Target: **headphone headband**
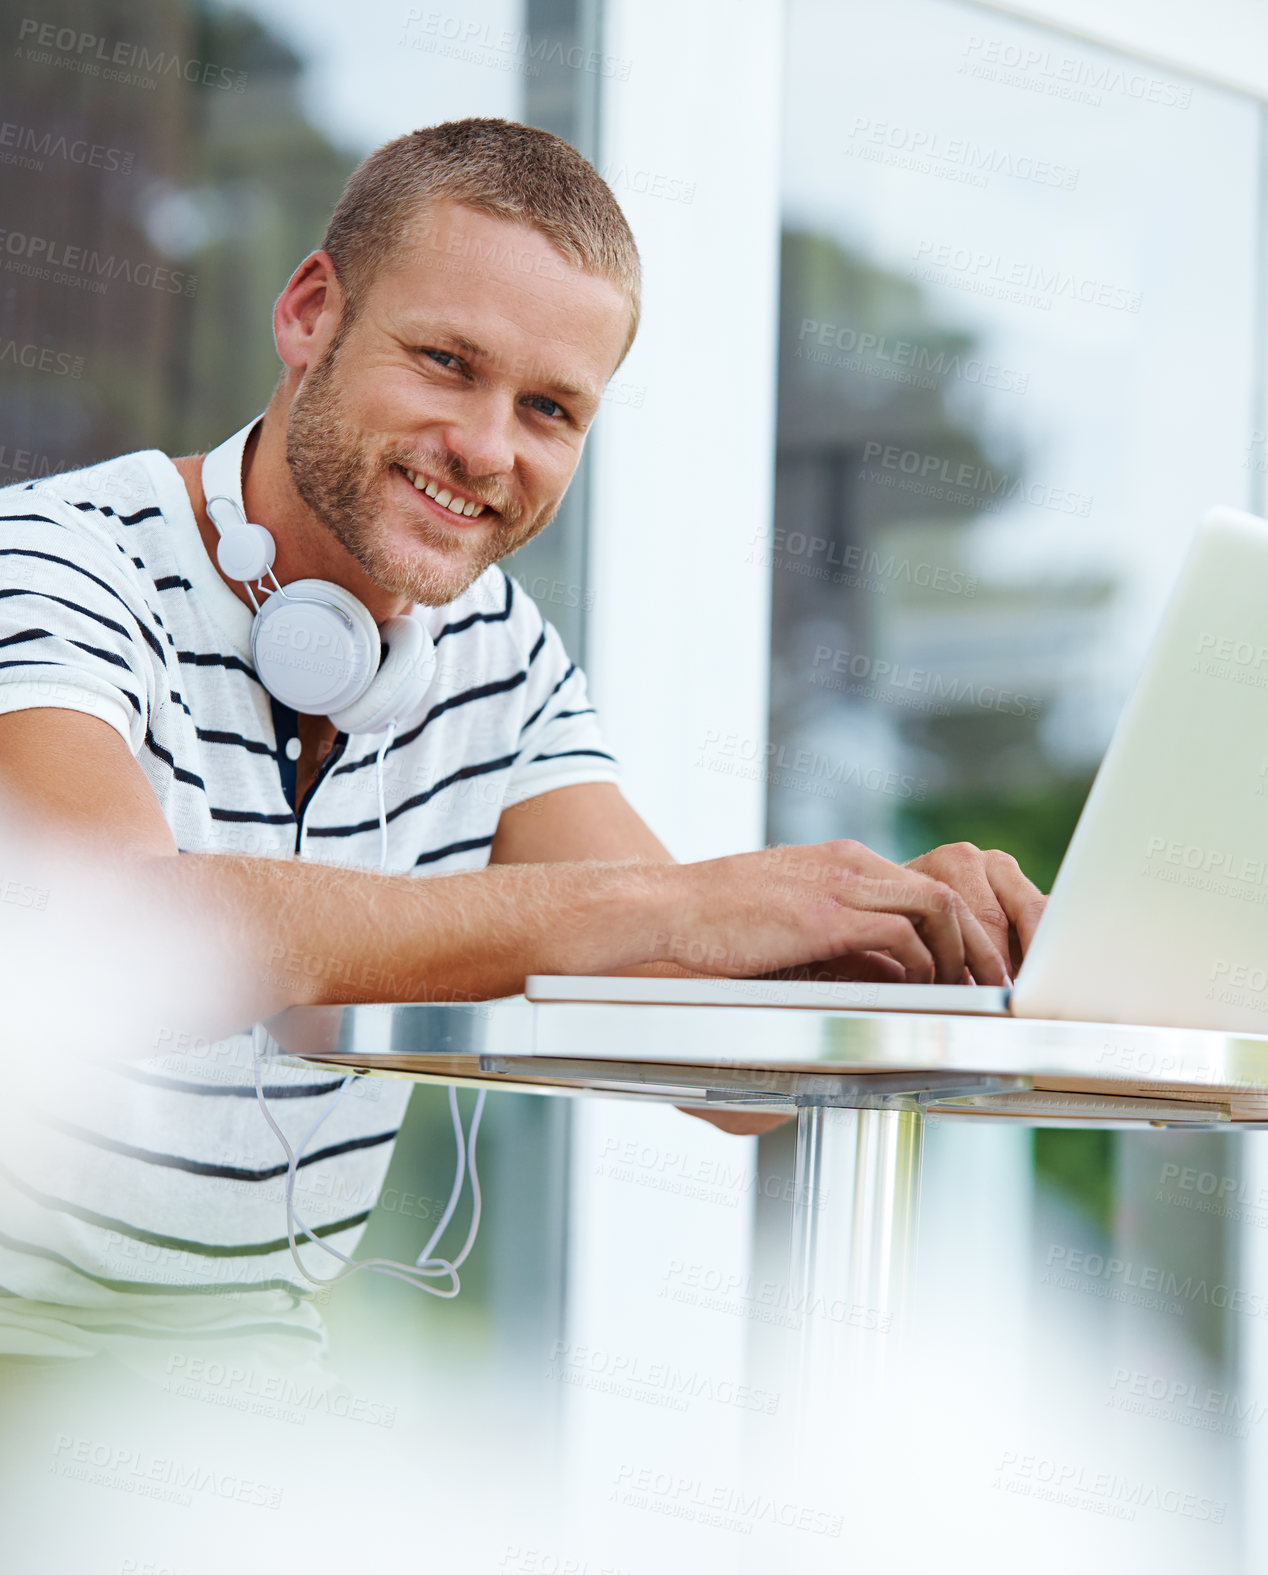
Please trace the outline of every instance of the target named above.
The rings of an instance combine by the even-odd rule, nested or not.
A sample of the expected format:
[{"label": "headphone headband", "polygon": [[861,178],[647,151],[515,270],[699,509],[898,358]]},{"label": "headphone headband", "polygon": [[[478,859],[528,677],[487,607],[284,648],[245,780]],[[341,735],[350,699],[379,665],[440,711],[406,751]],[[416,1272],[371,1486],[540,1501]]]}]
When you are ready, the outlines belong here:
[{"label": "headphone headband", "polygon": [[[201,474],[208,515],[218,534],[217,560],[225,576],[243,582],[256,609],[250,645],[257,676],[270,694],[301,714],[327,714],[341,731],[379,733],[399,724],[418,708],[435,669],[436,657],[429,633],[416,614],[389,620],[381,633],[366,608],[343,586],[311,578],[293,582],[289,593],[271,574],[276,544],[266,528],[247,519],[242,490],[242,465],[246,444],[262,418],[261,414],[204,457]],[[275,589],[258,605],[250,587],[268,573]]]},{"label": "headphone headband", "polygon": [[242,463],[246,445],[252,433],[264,417],[260,413],[245,426],[205,456],[201,469],[203,491],[208,502],[208,514],[221,535],[225,528],[210,507],[212,501],[226,500],[235,507],[242,522],[247,520],[243,498],[242,481]]}]

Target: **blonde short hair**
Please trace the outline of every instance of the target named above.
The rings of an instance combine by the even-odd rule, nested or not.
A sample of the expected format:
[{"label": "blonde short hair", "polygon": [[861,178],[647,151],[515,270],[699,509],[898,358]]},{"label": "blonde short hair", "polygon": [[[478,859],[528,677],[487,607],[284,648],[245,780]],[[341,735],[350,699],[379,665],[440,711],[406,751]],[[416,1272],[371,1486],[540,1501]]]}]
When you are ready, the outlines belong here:
[{"label": "blonde short hair", "polygon": [[623,291],[630,303],[631,319],[623,356],[637,331],[641,302],[641,270],[637,248],[628,224],[606,181],[568,142],[544,130],[506,120],[473,118],[422,128],[389,142],[367,157],[350,176],[329,223],[322,245],[332,260],[346,299],[345,329],[357,312],[376,275],[399,258],[406,235],[429,201],[452,200],[489,216],[530,226],[547,239],[560,254],[582,271],[608,279]]}]

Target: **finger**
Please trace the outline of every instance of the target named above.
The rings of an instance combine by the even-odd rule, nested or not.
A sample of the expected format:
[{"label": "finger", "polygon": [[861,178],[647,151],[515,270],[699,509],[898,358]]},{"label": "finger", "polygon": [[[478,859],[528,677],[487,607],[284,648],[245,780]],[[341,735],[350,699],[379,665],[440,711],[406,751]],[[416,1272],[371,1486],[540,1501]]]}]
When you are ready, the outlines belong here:
[{"label": "finger", "polygon": [[1004,986],[1010,983],[1007,953],[1001,954],[994,941],[977,917],[969,911],[961,915],[961,930],[964,942],[967,965],[975,981],[981,985]]},{"label": "finger", "polygon": [[856,951],[888,953],[903,970],[902,982],[928,982],[935,974],[935,958],[909,918],[892,912],[846,909],[834,939],[834,954]]},{"label": "finger", "polygon": [[856,876],[874,879],[900,879],[905,875],[904,867],[896,864],[856,840],[843,839],[816,845],[805,845],[779,850],[782,864],[791,877],[831,882],[843,876]]},{"label": "finger", "polygon": [[[842,899],[852,906],[901,914],[915,926],[932,955],[934,965],[933,980],[940,983],[959,983],[967,963],[972,969],[974,960],[967,955],[962,919],[974,922],[966,906],[950,888],[915,872],[899,870],[896,878],[876,881],[858,877],[852,878]],[[985,933],[978,924],[974,939],[976,944]]]},{"label": "finger", "polygon": [[986,865],[987,856],[973,844],[961,843],[940,848],[911,862],[910,867],[949,886],[961,896],[989,935],[1006,967],[1010,956],[1010,920],[992,884]]},{"label": "finger", "polygon": [[926,888],[917,892],[916,900],[924,906],[923,917],[916,920],[918,927],[939,961],[936,983],[960,983],[966,965],[976,983],[1002,986],[1008,982],[1007,964],[984,927],[961,896],[950,887],[926,878]]},{"label": "finger", "polygon": [[934,982],[941,984],[958,983],[968,962],[960,916],[956,911],[956,900],[949,887],[938,887],[935,882],[928,892],[917,893],[917,908],[906,910],[935,957]]},{"label": "finger", "polygon": [[1010,925],[1016,933],[1022,956],[1028,950],[1048,899],[1023,873],[1014,857],[993,849],[984,855],[984,865],[987,876]]},{"label": "finger", "polygon": [[848,953],[822,966],[827,972],[819,974],[818,968],[814,970],[816,976],[851,982],[900,983],[905,982],[906,971],[896,959],[887,953],[879,951],[861,951]]},{"label": "finger", "polygon": [[[998,948],[963,899],[948,885],[918,871],[890,863],[859,844],[825,844],[825,848],[848,849],[848,861],[844,854],[837,884],[846,888],[838,898],[851,906],[900,912],[910,919],[918,919],[921,934],[935,957],[935,982],[960,983],[966,964],[977,982],[1002,986],[1008,979],[1007,930],[1003,936],[1003,949]],[[880,870],[879,878],[864,871]]]}]

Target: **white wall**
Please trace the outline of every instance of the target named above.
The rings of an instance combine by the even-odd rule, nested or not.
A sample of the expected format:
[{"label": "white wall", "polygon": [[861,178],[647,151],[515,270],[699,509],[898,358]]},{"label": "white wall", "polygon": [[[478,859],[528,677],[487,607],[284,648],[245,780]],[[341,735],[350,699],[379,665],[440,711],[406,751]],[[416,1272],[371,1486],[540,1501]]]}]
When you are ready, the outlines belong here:
[{"label": "white wall", "polygon": [[979,0],[982,11],[995,10],[1067,30],[1107,46],[1116,47],[1143,60],[1268,99],[1268,9],[1258,0]]},{"label": "white wall", "polygon": [[643,260],[645,283],[643,327],[595,432],[588,674],[610,740],[624,768],[629,796],[679,858],[699,858],[763,844],[764,788],[761,781],[723,775],[695,764],[710,732],[765,742],[769,651],[769,572],[749,544],[767,528],[772,507],[777,293],[780,10],[778,0],[611,0],[605,51],[630,67],[627,81],[604,81],[600,164],[632,224]]},{"label": "white wall", "polygon": [[[773,490],[781,18],[779,0],[609,0],[604,52],[628,66],[628,80],[604,80],[599,164],[633,226],[645,269],[643,326],[594,433],[588,677],[631,800],[680,859],[698,859],[764,844],[765,789],[762,780],[718,774],[696,764],[710,735],[734,733],[760,747],[766,738],[769,649],[769,571],[749,545],[768,530]],[[567,1326],[569,1339],[621,1361],[668,1362],[721,1382],[740,1380],[747,1334],[745,1320],[665,1298],[667,1264],[686,1261],[729,1275],[748,1273],[754,1140],[729,1137],[672,1109],[579,1099],[574,1120]],[[665,1440],[649,1407],[587,1391],[568,1391],[575,1488],[582,1502],[600,1503],[622,1462],[660,1463]],[[698,1415],[674,1418],[680,1467],[725,1479],[741,1448],[739,1415],[708,1407]],[[688,1198],[687,1177],[728,1176],[714,1202]]]}]

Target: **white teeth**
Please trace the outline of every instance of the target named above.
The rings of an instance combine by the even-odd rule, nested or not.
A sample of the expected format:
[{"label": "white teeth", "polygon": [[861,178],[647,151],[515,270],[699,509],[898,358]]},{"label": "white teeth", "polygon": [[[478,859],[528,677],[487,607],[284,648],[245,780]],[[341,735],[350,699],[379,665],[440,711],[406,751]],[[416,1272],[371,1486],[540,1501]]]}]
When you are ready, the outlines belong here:
[{"label": "white teeth", "polygon": [[406,469],[404,473],[415,487],[455,514],[472,518],[477,517],[485,511],[486,505],[477,502],[463,500],[452,494],[446,489],[440,489],[435,482],[427,480],[424,476]]}]

